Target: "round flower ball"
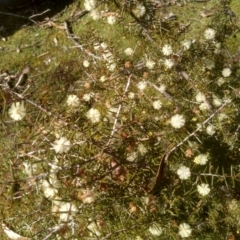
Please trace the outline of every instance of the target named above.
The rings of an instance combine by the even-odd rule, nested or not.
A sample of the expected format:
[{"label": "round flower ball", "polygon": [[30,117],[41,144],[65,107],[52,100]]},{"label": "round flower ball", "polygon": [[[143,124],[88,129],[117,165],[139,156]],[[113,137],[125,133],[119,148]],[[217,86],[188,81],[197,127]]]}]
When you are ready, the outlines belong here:
[{"label": "round flower ball", "polygon": [[153,108],[157,110],[159,110],[162,106],[162,102],[159,100],[155,100],[152,105],[153,105]]},{"label": "round flower ball", "polygon": [[71,147],[71,144],[69,140],[66,137],[62,137],[56,140],[55,141],[52,145],[54,150],[55,150],[56,153],[65,153],[69,151]]},{"label": "round flower ball", "polygon": [[229,68],[224,68],[222,71],[222,76],[225,77],[229,77],[231,74],[231,69]]},{"label": "round flower ball", "polygon": [[93,108],[92,108],[87,112],[86,117],[93,123],[97,123],[100,121],[101,115],[100,113],[97,109]]},{"label": "round flower ball", "polygon": [[199,165],[204,165],[208,162],[208,158],[207,154],[200,154],[194,158],[194,163],[198,164]]},{"label": "round flower ball", "polygon": [[214,29],[210,28],[206,29],[204,33],[204,37],[208,40],[213,40],[215,38],[216,32]]},{"label": "round flower ball", "polygon": [[183,223],[179,225],[179,234],[182,238],[186,238],[190,236],[192,231],[191,227],[187,223]]},{"label": "round flower ball", "polygon": [[209,184],[201,183],[203,184],[197,185],[197,189],[200,195],[205,196],[209,194],[210,193],[210,189]]},{"label": "round flower ball", "polygon": [[10,108],[8,112],[11,118],[16,121],[20,121],[21,120],[25,117],[26,113],[26,109],[24,105],[24,102],[15,102],[17,103],[13,103]]},{"label": "round flower ball", "polygon": [[72,94],[70,95],[69,95],[66,102],[69,107],[78,107],[80,104],[80,100],[77,95]]},{"label": "round flower ball", "polygon": [[166,45],[163,46],[162,51],[163,55],[168,56],[172,54],[173,52],[171,45],[166,44]]},{"label": "round flower ball", "polygon": [[178,175],[180,179],[184,180],[188,179],[191,175],[190,169],[189,168],[185,166],[181,166],[177,171],[177,175]]},{"label": "round flower ball", "polygon": [[129,47],[124,50],[126,51],[124,51],[127,56],[132,56],[134,52],[135,51],[131,48]]},{"label": "round flower ball", "polygon": [[151,234],[151,235],[156,236],[160,236],[163,232],[163,230],[160,224],[156,223],[154,223],[148,228],[150,229],[148,229]]},{"label": "round flower ball", "polygon": [[185,125],[185,119],[183,115],[177,114],[173,116],[172,115],[170,122],[172,126],[173,127],[177,129],[181,128],[182,127]]}]

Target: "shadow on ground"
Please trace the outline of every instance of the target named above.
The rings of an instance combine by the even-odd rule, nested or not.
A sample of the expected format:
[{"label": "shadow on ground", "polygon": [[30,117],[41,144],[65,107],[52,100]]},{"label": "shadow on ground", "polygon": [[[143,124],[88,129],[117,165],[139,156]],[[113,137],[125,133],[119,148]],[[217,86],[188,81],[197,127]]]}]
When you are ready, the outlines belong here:
[{"label": "shadow on ground", "polygon": [[54,0],[50,1],[41,1],[41,3],[36,3],[19,8],[12,9],[1,6],[0,7],[0,37],[8,37],[10,36],[23,27],[28,25],[35,24],[40,21],[42,21],[45,19],[50,19],[54,16],[59,13],[64,9],[70,4],[74,1],[72,0],[63,0],[61,1]]}]

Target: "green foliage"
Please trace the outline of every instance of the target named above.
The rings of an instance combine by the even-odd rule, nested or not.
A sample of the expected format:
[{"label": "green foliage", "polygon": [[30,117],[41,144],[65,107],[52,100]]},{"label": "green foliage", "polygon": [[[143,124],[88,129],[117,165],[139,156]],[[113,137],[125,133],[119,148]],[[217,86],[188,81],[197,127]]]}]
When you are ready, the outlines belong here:
[{"label": "green foliage", "polygon": [[[185,222],[192,228],[190,239],[224,239],[238,235],[240,230],[239,153],[239,54],[234,40],[239,38],[239,23],[236,15],[240,13],[235,1],[186,2],[178,0],[171,5],[163,1],[117,1],[98,1],[97,11],[102,16],[97,20],[93,20],[93,12],[82,11],[85,3],[76,1],[50,19],[40,18],[38,24],[28,25],[13,34],[14,29],[6,25],[4,36],[8,34],[7,41],[1,43],[0,106],[2,112],[0,137],[1,167],[1,193],[0,206],[3,222],[18,234],[34,239],[180,239],[179,226]],[[15,121],[9,111],[15,102],[24,102],[27,113],[21,121]],[[184,180],[178,170],[185,165],[191,172]],[[77,98],[76,106],[69,106],[69,95]],[[167,45],[171,46],[173,52],[165,53],[163,49]],[[161,234],[149,230],[157,225]],[[202,11],[210,11],[209,17],[203,17]],[[110,17],[116,17],[114,24],[108,24]],[[60,140],[65,142],[64,150],[58,145]],[[125,53],[127,48],[132,48],[133,54]],[[62,208],[70,203],[70,209]],[[19,17],[25,11],[19,10]],[[8,18],[16,22],[16,17]],[[206,36],[206,29],[211,32]],[[172,116],[179,117],[174,121]],[[41,5],[38,10],[45,7]]]}]

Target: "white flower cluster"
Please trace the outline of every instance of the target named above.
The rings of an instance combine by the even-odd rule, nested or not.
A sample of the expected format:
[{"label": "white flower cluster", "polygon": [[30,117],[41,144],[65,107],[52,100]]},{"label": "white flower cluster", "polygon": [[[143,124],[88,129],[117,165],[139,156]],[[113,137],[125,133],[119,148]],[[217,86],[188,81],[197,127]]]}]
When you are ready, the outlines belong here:
[{"label": "white flower cluster", "polygon": [[94,221],[92,221],[87,227],[87,228],[90,232],[90,236],[93,236],[91,237],[95,236],[99,237],[103,234],[101,232],[101,228],[100,224],[99,224]]},{"label": "white flower cluster", "polygon": [[155,222],[152,224],[151,225],[148,230],[149,230],[150,233],[154,236],[158,236],[162,235],[163,231],[163,229],[160,224],[159,224]]},{"label": "white flower cluster", "polygon": [[143,91],[147,86],[147,82],[145,81],[142,81],[138,82],[137,86],[139,90]]},{"label": "white flower cluster", "polygon": [[191,175],[190,169],[189,168],[185,166],[181,166],[177,171],[177,173],[180,179],[184,180],[188,179]]},{"label": "white flower cluster", "polygon": [[136,160],[138,156],[138,153],[135,151],[132,152],[127,154],[126,160],[130,162],[132,162]]},{"label": "white flower cluster", "polygon": [[194,163],[201,165],[205,165],[208,161],[208,157],[207,154],[200,154],[194,158]]},{"label": "white flower cluster", "polygon": [[192,40],[186,40],[182,42],[181,43],[182,47],[183,45],[183,50],[185,50],[185,51],[190,49],[190,48],[193,42],[194,44],[195,40],[190,41]]},{"label": "white flower cluster", "polygon": [[58,197],[56,197],[56,198],[52,200],[52,213],[56,215],[57,213],[59,216],[59,218],[61,222],[66,222],[71,221],[78,211],[78,210],[75,204],[71,202],[66,202],[61,199]]},{"label": "white flower cluster", "polygon": [[31,177],[36,173],[37,169],[37,164],[35,163],[36,164],[32,164],[28,162],[23,162],[24,170],[25,174],[29,177]]},{"label": "white flower cluster", "polygon": [[207,134],[211,136],[215,134],[216,133],[216,129],[213,125],[209,125],[208,127],[207,125],[206,132]]},{"label": "white flower cluster", "polygon": [[109,15],[107,18],[107,20],[108,24],[112,25],[116,23],[117,19],[116,16],[112,15]]},{"label": "white flower cluster", "polygon": [[173,60],[171,59],[165,59],[164,61],[164,65],[166,68],[167,69],[171,69],[175,64]]},{"label": "white flower cluster", "polygon": [[205,96],[202,92],[198,92],[196,96],[196,100],[199,104],[200,102],[199,109],[202,111],[206,111],[210,109],[210,107]]},{"label": "white flower cluster", "polygon": [[86,204],[90,204],[94,202],[95,202],[96,198],[94,191],[89,189],[81,189],[80,194],[78,195],[80,199],[81,201],[82,199],[82,202]]},{"label": "white flower cluster", "polygon": [[171,45],[166,44],[166,45],[163,46],[162,51],[163,55],[168,56],[172,54],[173,52]]},{"label": "white flower cluster", "polygon": [[92,92],[88,93],[87,93],[83,95],[82,99],[87,102],[91,100],[91,98],[93,98],[95,94]]},{"label": "white flower cluster", "polygon": [[132,56],[134,52],[132,48],[129,47],[124,50],[126,51],[124,51],[127,56]]},{"label": "white flower cluster", "polygon": [[8,112],[11,118],[16,121],[20,121],[21,120],[25,117],[26,113],[26,109],[23,102],[15,102],[17,103],[13,103],[10,108]]},{"label": "white flower cluster", "polygon": [[173,116],[172,115],[170,122],[172,126],[173,127],[177,129],[182,128],[185,124],[185,119],[183,115],[177,114]]},{"label": "white flower cluster", "polygon": [[229,68],[224,68],[222,71],[222,76],[225,77],[229,77],[231,74],[231,69]]},{"label": "white flower cluster", "polygon": [[145,60],[145,64],[147,68],[151,70],[152,69],[153,69],[156,63],[152,60],[150,58],[146,58]]},{"label": "white flower cluster", "polygon": [[73,95],[69,95],[66,102],[69,107],[75,108],[79,106],[80,104],[80,100],[77,95],[71,94]]},{"label": "white flower cluster", "polygon": [[199,185],[197,185],[197,189],[200,195],[205,196],[209,194],[211,190],[209,186],[209,184],[205,184],[203,183]]},{"label": "white flower cluster", "polygon": [[178,231],[179,235],[183,238],[186,238],[190,236],[192,232],[192,230],[190,226],[190,225],[187,224],[187,223],[183,223],[179,225],[179,233]]},{"label": "white flower cluster", "polygon": [[86,68],[88,68],[90,66],[90,62],[88,60],[84,60],[83,62],[83,66]]},{"label": "white flower cluster", "polygon": [[94,0],[85,0],[84,5],[85,9],[88,11],[92,11],[96,6],[96,1]]},{"label": "white flower cluster", "polygon": [[138,153],[142,156],[144,156],[148,151],[146,147],[141,143],[138,145]]},{"label": "white flower cluster", "polygon": [[93,123],[97,123],[100,121],[101,115],[100,113],[97,109],[93,108],[92,108],[87,112],[86,117]]},{"label": "white flower cluster", "polygon": [[214,29],[210,28],[206,29],[204,33],[204,37],[208,40],[213,40],[215,38],[216,32]]},{"label": "white flower cluster", "polygon": [[145,15],[146,11],[146,9],[144,5],[140,4],[138,4],[132,11],[134,15],[138,18],[139,18]]},{"label": "white flower cluster", "polygon": [[69,140],[66,137],[62,137],[56,140],[55,141],[52,145],[54,150],[55,150],[56,153],[65,153],[69,151],[71,147],[71,144]]},{"label": "white flower cluster", "polygon": [[206,97],[205,96],[202,92],[198,92],[196,95],[196,97],[195,97],[197,102],[200,103],[205,102],[206,101]]},{"label": "white flower cluster", "polygon": [[162,102],[160,100],[156,100],[152,102],[154,103],[152,104],[154,109],[158,110],[161,109],[162,105]]},{"label": "white flower cluster", "polygon": [[49,199],[53,199],[56,195],[57,197],[58,191],[58,189],[54,187],[46,180],[42,180],[41,184],[41,188],[43,193],[45,197]]},{"label": "white flower cluster", "polygon": [[223,101],[219,98],[217,96],[213,95],[213,102],[214,106],[219,107],[222,105]]},{"label": "white flower cluster", "polygon": [[100,13],[97,9],[94,9],[90,11],[90,15],[92,18],[92,19],[96,21],[97,20],[101,19],[102,17],[101,11]]}]

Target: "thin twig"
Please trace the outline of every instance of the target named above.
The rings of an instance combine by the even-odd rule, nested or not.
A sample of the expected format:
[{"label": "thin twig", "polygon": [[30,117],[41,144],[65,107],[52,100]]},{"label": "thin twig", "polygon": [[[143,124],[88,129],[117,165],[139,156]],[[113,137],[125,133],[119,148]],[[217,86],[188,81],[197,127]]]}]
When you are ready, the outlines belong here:
[{"label": "thin twig", "polygon": [[149,82],[151,86],[152,86],[158,91],[162,94],[167,98],[172,101],[173,101],[173,97],[168,93],[164,90],[162,90],[154,84]]},{"label": "thin twig", "polygon": [[116,127],[118,120],[119,115],[123,105],[123,103],[122,105],[123,99],[126,93],[127,92],[130,85],[131,78],[131,74],[128,78],[128,80],[123,93],[121,100],[120,100],[121,102],[118,107],[118,108],[115,118],[113,126],[111,133],[109,137],[109,139],[107,143],[106,147],[109,146],[110,143],[114,134],[116,131]]},{"label": "thin twig", "polygon": [[42,240],[46,240],[50,238],[53,234],[58,232],[64,228],[65,228],[66,224],[60,224],[56,226],[51,229],[52,230],[47,236],[42,239]]},{"label": "thin twig", "polygon": [[31,19],[36,17],[41,16],[50,11],[52,10],[48,9],[43,12],[38,14],[35,14],[29,17],[29,19]]},{"label": "thin twig", "polygon": [[35,24],[36,24],[38,23],[30,18],[15,14],[6,12],[0,12],[0,14],[5,15],[7,15],[19,18],[25,19],[30,21],[34,23]]}]

